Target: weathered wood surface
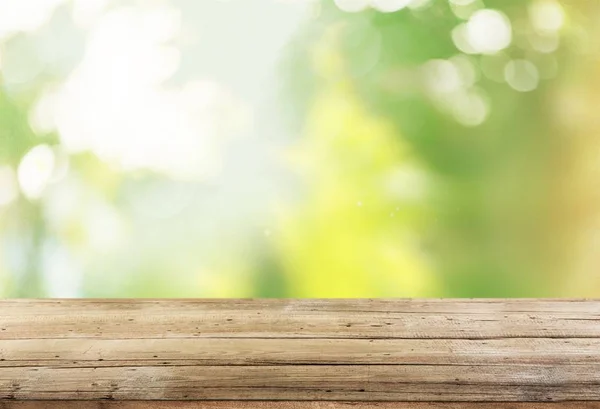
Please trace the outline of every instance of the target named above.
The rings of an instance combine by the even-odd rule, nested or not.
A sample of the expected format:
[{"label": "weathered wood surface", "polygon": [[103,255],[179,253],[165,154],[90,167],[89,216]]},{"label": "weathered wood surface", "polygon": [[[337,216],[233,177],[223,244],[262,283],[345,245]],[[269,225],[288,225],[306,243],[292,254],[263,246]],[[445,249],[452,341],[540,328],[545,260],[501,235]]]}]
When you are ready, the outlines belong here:
[{"label": "weathered wood surface", "polygon": [[518,403],[512,402],[463,402],[459,403],[445,402],[339,402],[317,401],[206,401],[199,402],[181,401],[4,401],[0,401],[0,409],[600,409],[600,402],[584,402],[580,401],[566,402],[522,402]]},{"label": "weathered wood surface", "polygon": [[[600,398],[600,301],[566,300],[209,300],[0,300],[0,403],[0,409],[29,408],[28,404],[48,405],[52,403],[14,402],[21,400],[101,400],[104,406],[75,401],[76,408],[147,408],[141,403],[116,402],[129,400],[276,401],[342,401],[373,402],[360,407],[393,409],[470,408],[464,404],[449,406],[418,402],[528,402],[579,401],[546,407],[597,408]],[[290,402],[251,402],[250,407],[241,402],[191,404],[167,402],[162,407],[153,402],[151,408],[263,408],[274,409],[310,408],[344,409],[350,403],[310,402],[310,406],[295,406]],[[534,404],[510,406],[503,403],[503,408],[538,409]]]}]

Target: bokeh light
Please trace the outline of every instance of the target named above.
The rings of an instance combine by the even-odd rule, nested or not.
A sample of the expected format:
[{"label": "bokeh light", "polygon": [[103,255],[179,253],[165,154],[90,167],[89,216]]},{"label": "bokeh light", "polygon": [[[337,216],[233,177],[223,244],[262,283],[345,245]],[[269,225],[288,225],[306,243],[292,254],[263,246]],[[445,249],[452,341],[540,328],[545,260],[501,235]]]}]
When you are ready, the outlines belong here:
[{"label": "bokeh light", "polygon": [[598,131],[600,32],[600,4],[584,0],[278,0],[234,1],[213,0],[5,0],[0,2],[0,296],[20,297],[258,297],[597,296],[600,292],[600,204],[597,183],[600,177]]},{"label": "bokeh light", "polygon": [[47,145],[37,145],[24,155],[20,163],[18,169],[18,179],[21,190],[25,196],[32,199],[39,198],[42,194],[50,181],[54,170],[55,160],[54,154],[51,148]]}]

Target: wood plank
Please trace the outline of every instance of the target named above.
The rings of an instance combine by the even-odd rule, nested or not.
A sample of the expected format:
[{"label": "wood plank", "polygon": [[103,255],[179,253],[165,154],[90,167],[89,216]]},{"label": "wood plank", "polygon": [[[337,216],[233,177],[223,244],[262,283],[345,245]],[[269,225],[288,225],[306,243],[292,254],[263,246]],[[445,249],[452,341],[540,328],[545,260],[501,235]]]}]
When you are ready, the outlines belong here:
[{"label": "wood plank", "polygon": [[501,366],[470,366],[460,367],[437,365],[295,365],[291,366],[224,366],[94,367],[83,368],[29,367],[2,368],[0,372],[0,399],[50,399],[187,400],[343,400],[388,401],[514,401],[579,400],[600,400],[600,365],[554,366],[509,365]]},{"label": "wood plank", "polygon": [[0,340],[0,367],[33,366],[65,367],[114,366],[153,366],[168,365],[173,366],[208,365],[215,366],[252,365],[365,365],[487,365],[528,365],[550,364],[557,365],[600,364],[600,339],[584,338],[551,339],[545,338],[513,338],[484,340],[474,339],[377,339],[373,340],[351,339],[231,339],[58,339]]},{"label": "wood plank", "polygon": [[279,402],[267,401],[206,401],[202,402],[160,401],[0,401],[0,409],[600,409],[600,402],[585,402],[579,401],[540,403],[532,402],[524,403],[504,402],[500,403],[488,402],[481,403],[465,402],[460,403],[438,402],[325,402],[321,401],[299,402],[283,401]]},{"label": "wood plank", "polygon": [[0,402],[39,400],[97,400],[105,402],[139,400],[166,401],[303,401],[408,402],[517,402],[600,401],[600,300],[343,300],[0,300]]},{"label": "wood plank", "polygon": [[87,338],[119,339],[170,338],[312,338],[397,339],[475,338],[479,339],[502,338],[600,338],[600,301],[541,301],[537,303],[530,300],[492,301],[488,304],[483,300],[453,302],[449,300],[296,300],[168,300],[137,300],[108,302],[96,300],[42,300],[28,303],[18,300],[0,301],[0,339]]}]

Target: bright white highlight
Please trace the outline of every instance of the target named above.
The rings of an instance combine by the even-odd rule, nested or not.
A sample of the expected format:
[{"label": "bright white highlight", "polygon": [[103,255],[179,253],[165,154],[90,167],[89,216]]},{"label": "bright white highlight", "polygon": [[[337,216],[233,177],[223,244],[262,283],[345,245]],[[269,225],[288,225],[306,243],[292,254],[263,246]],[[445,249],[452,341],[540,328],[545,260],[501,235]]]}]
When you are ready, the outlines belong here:
[{"label": "bright white highlight", "polygon": [[32,200],[41,197],[48,184],[50,183],[53,175],[55,163],[55,158],[53,150],[47,145],[38,145],[30,150],[22,159],[18,167],[17,175],[19,184],[24,195]]},{"label": "bright white highlight", "polygon": [[20,32],[28,32],[35,31],[46,23],[50,18],[56,7],[66,0],[0,0],[0,40]]},{"label": "bright white highlight", "polygon": [[489,9],[483,9],[474,13],[466,24],[465,32],[466,38],[469,44],[476,53],[488,54],[495,53],[504,49],[510,45],[512,38],[511,24],[508,18],[502,13],[498,11]]},{"label": "bright white highlight", "polygon": [[108,4],[109,0],[73,0],[72,7],[72,17],[75,24],[82,28],[89,28],[97,21]]},{"label": "bright white highlight", "polygon": [[103,15],[93,27],[82,62],[62,87],[43,96],[34,109],[30,121],[35,131],[44,132],[56,128],[65,147],[70,153],[91,150],[103,160],[112,163],[124,170],[149,169],[167,174],[173,178],[202,179],[210,177],[220,170],[221,148],[225,135],[247,125],[249,113],[226,89],[211,81],[196,81],[174,88],[169,88],[162,84],[179,68],[179,50],[167,43],[177,38],[181,28],[181,15],[172,8],[121,8]]},{"label": "bright white highlight", "polygon": [[545,32],[554,32],[559,30],[564,24],[564,12],[560,4],[552,0],[539,0],[532,3],[529,8],[529,15],[531,23],[536,31],[544,33]]}]

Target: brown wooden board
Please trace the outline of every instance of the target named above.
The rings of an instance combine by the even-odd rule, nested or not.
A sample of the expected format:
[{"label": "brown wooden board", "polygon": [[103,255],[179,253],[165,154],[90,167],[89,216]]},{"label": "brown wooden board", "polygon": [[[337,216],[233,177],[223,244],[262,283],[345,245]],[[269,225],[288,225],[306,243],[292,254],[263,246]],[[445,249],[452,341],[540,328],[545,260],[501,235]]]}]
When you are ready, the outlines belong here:
[{"label": "brown wooden board", "polygon": [[161,401],[13,401],[0,401],[0,409],[600,409],[600,402],[584,402],[580,401],[544,403],[534,402],[464,402],[460,403],[452,402],[328,402],[320,401],[302,402],[280,401],[276,402],[270,401],[205,401],[199,402]]},{"label": "brown wooden board", "polygon": [[[600,401],[600,300],[578,300],[350,299],[312,300],[276,299],[254,300],[86,300],[0,300],[0,403],[0,408],[59,407],[41,400],[57,401],[66,408],[176,408],[343,409],[359,403],[361,408],[401,409],[500,408],[530,409],[545,408],[600,408],[595,401]],[[490,405],[485,402],[558,402],[558,405]]]}]

